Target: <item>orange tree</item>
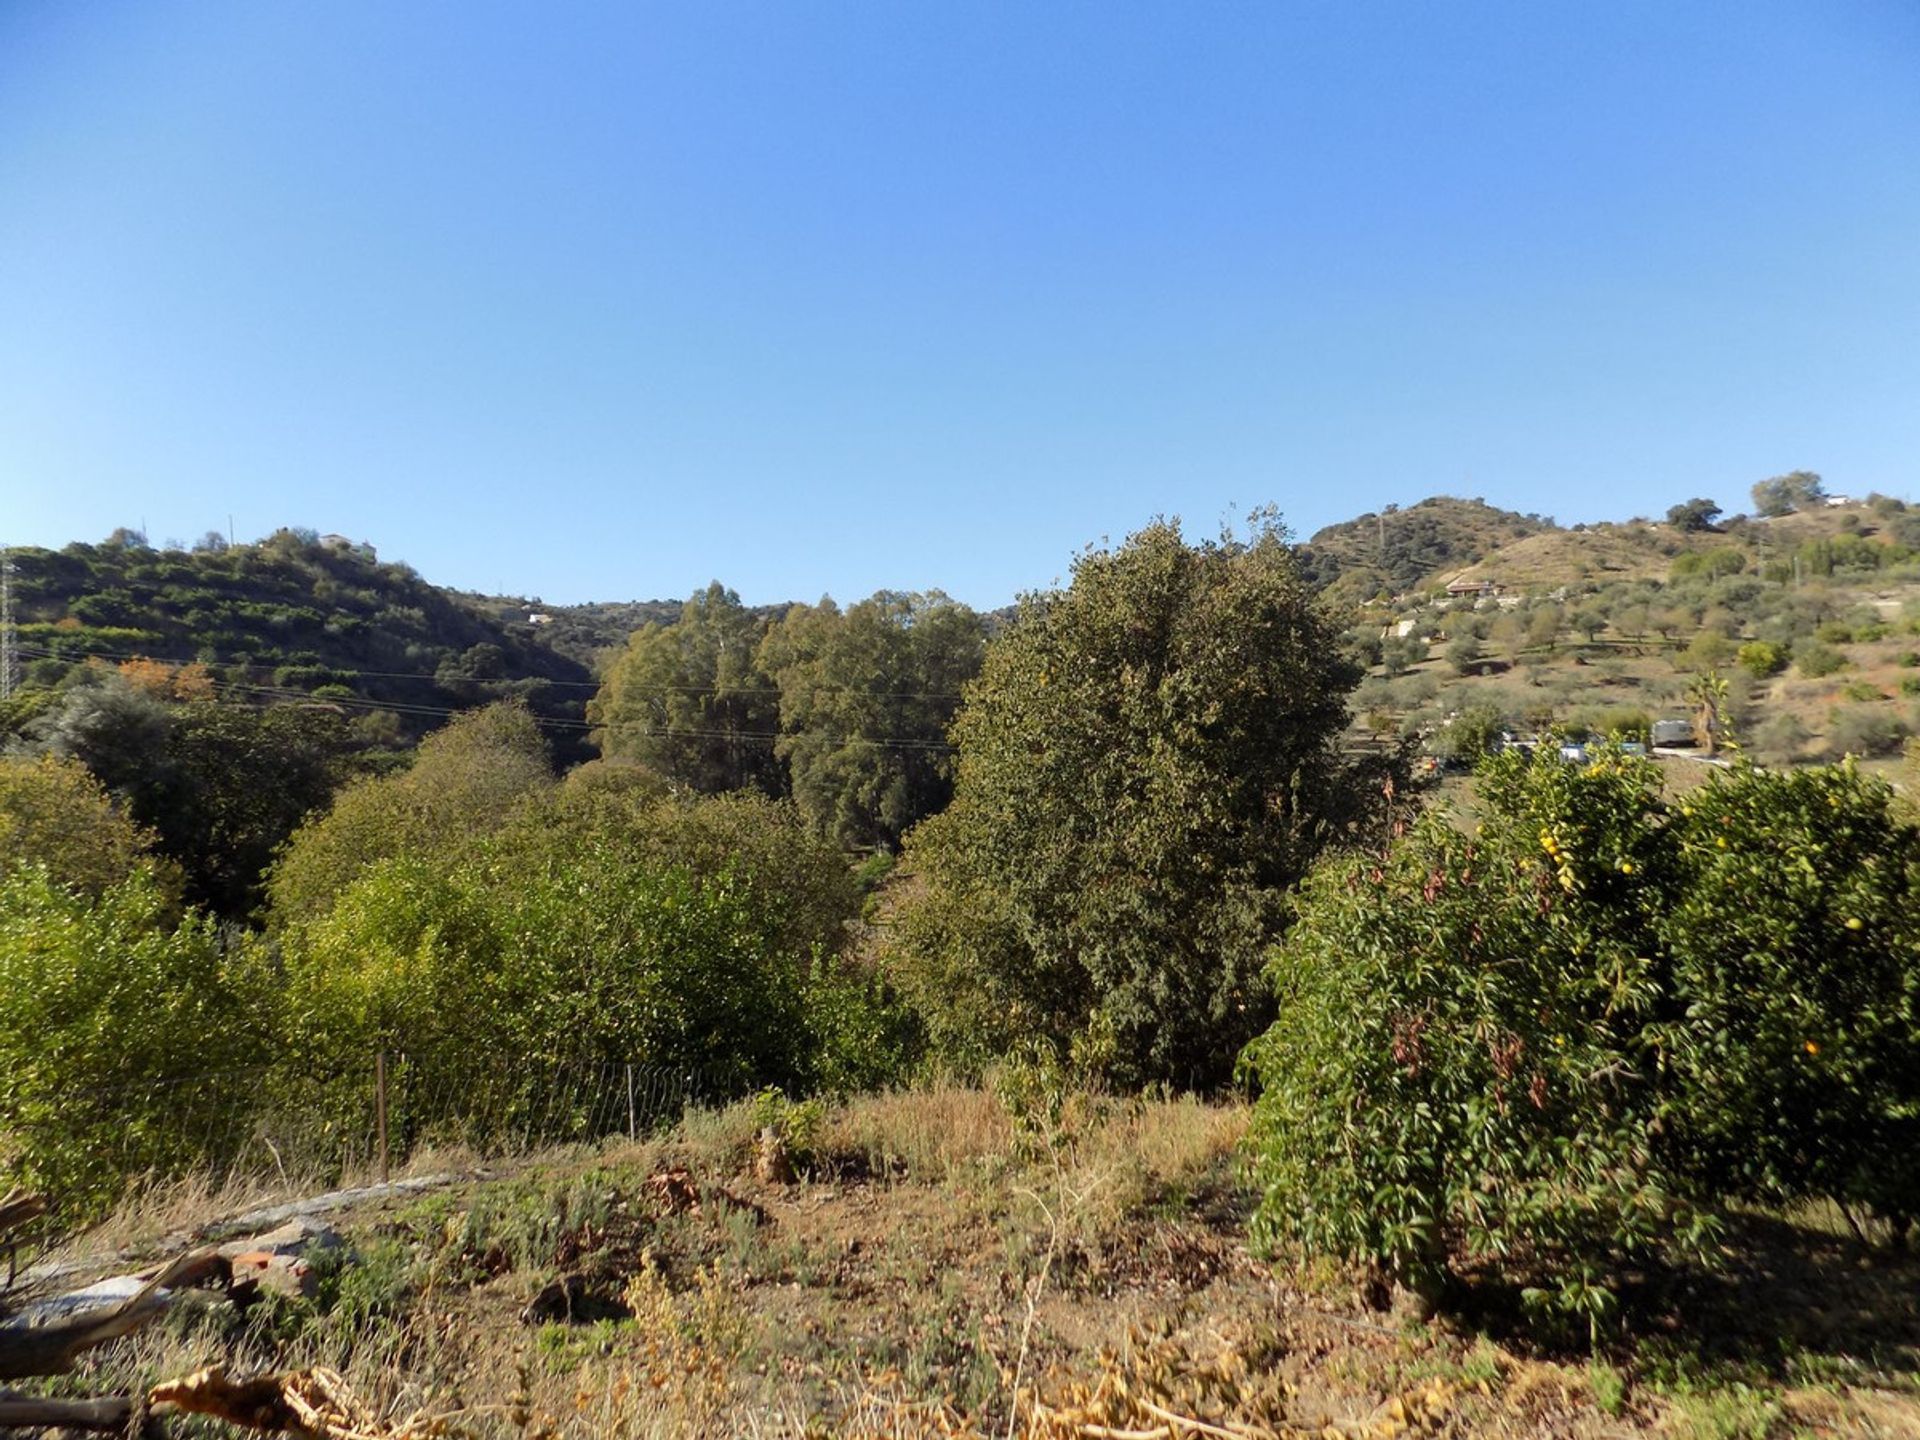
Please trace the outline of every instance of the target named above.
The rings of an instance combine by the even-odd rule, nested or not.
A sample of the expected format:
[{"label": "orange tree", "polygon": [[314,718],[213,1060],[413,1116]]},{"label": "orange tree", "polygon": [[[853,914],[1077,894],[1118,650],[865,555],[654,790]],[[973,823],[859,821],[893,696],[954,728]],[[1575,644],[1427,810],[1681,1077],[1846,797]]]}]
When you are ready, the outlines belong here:
[{"label": "orange tree", "polygon": [[1896,809],[1891,788],[1844,765],[1789,772],[1748,771],[1690,794],[1667,828],[1675,882],[1655,929],[1686,1010],[1674,1020],[1676,1081],[1685,1097],[1682,1153],[1700,1184],[1712,1191],[1777,1202],[1815,1196],[1874,1210],[1904,1234],[1920,1203],[1920,842]]},{"label": "orange tree", "polygon": [[1736,1193],[1781,1201],[1816,1194],[1873,1205],[1902,1228],[1914,1193],[1912,1128],[1920,1111],[1920,916],[1912,902],[1920,835],[1894,818],[1887,789],[1850,773],[1775,777],[1743,767],[1709,784],[1669,816],[1653,764],[1611,754],[1581,767],[1505,754],[1481,767],[1482,827],[1472,837],[1428,815],[1381,853],[1341,856],[1317,870],[1298,897],[1296,923],[1269,958],[1280,1014],[1244,1058],[1264,1087],[1254,1125],[1260,1240],[1368,1262],[1430,1294],[1466,1272],[1518,1281],[1533,1306],[1599,1325],[1616,1305],[1622,1271],[1660,1253],[1707,1256],[1717,1201]]}]

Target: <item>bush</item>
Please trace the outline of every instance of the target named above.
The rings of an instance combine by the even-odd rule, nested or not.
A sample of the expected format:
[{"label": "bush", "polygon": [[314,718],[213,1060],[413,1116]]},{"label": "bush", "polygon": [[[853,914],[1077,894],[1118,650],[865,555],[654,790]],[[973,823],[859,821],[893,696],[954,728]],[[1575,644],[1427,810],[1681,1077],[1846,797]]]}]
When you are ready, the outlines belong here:
[{"label": "bush", "polygon": [[1781,672],[1788,664],[1788,653],[1783,646],[1763,640],[1757,640],[1740,645],[1737,655],[1738,664],[1757,680],[1769,678]]},{"label": "bush", "polygon": [[1648,743],[1651,729],[1651,718],[1645,710],[1631,706],[1611,706],[1584,717],[1592,733],[1606,740]]},{"label": "bush", "polygon": [[[96,897],[127,879],[149,859],[156,837],[132,822],[82,763],[52,756],[0,756],[0,872],[36,865],[45,867],[52,882]],[[177,892],[179,877],[171,875],[166,888]]]},{"label": "bush", "polygon": [[1795,663],[1796,668],[1802,676],[1813,679],[1824,678],[1848,667],[1851,661],[1841,652],[1823,641],[1800,647],[1797,653]]},{"label": "bush", "polygon": [[1320,868],[1303,889],[1297,923],[1270,959],[1281,1016],[1245,1057],[1265,1089],[1256,1107],[1257,1237],[1373,1263],[1424,1291],[1471,1267],[1527,1283],[1532,1303],[1597,1324],[1613,1307],[1623,1269],[1660,1250],[1707,1259],[1715,1206],[1735,1195],[1781,1202],[1817,1196],[1874,1208],[1902,1227],[1913,1217],[1920,1176],[1920,833],[1897,815],[1890,788],[1845,768],[1772,775],[1745,767],[1716,775],[1668,819],[1654,766],[1609,755],[1581,768],[1505,755],[1481,767],[1482,828],[1472,840],[1428,816],[1382,857],[1347,857]]},{"label": "bush", "polygon": [[1870,758],[1898,754],[1909,731],[1905,723],[1887,707],[1851,707],[1834,712],[1827,737],[1827,748],[1835,758],[1850,755]]},{"label": "bush", "polygon": [[27,869],[0,876],[0,1105],[0,1193],[17,1184],[56,1195],[69,1220],[91,1219],[115,1200],[131,1179],[147,1173],[174,1174],[219,1156],[213,1147],[237,1134],[258,1087],[258,1076],[238,1069],[265,1061],[277,1007],[248,945],[225,946],[211,924],[197,917],[174,923],[171,897],[145,869],[103,889],[97,899],[57,885],[45,870]]},{"label": "bush", "polygon": [[1664,836],[1674,873],[1655,933],[1672,962],[1672,991],[1686,1006],[1655,1042],[1672,1066],[1681,1103],[1672,1110],[1675,1148],[1704,1192],[1780,1202],[1819,1197],[1871,1207],[1899,1222],[1920,1212],[1920,848],[1915,830],[1896,816],[1891,788],[1844,766],[1785,772],[1745,772],[1694,791]]},{"label": "bush", "polygon": [[1751,738],[1756,754],[1771,763],[1792,764],[1800,758],[1810,737],[1805,727],[1795,715],[1782,711],[1769,716],[1757,726]]},{"label": "bush", "polygon": [[709,1093],[738,1095],[760,1084],[792,1085],[804,1077],[808,1060],[804,1002],[809,957],[779,948],[778,920],[726,874],[702,882],[683,868],[654,868],[602,849],[557,854],[535,867],[486,849],[453,864],[404,859],[381,862],[348,889],[330,913],[286,935],[290,1045],[297,1075],[350,1076],[376,1051],[404,1052],[426,1086],[405,1119],[409,1127],[496,1126],[558,1100],[551,1087],[589,1067],[630,1063],[698,1074]]},{"label": "bush", "polygon": [[1657,906],[1657,774],[1650,764],[1609,763],[1578,768],[1508,754],[1482,765],[1482,838],[1470,840],[1437,816],[1423,817],[1387,857],[1346,857],[1318,870],[1303,889],[1297,922],[1269,962],[1280,1018],[1245,1056],[1263,1088],[1252,1133],[1260,1193],[1255,1238],[1376,1263],[1417,1291],[1438,1291],[1454,1266],[1511,1256],[1540,1282],[1530,1299],[1597,1324],[1615,1303],[1610,1278],[1617,1255],[1650,1253],[1669,1241],[1696,1247],[1708,1232],[1646,1138],[1663,1109],[1646,1036],[1659,1023],[1657,963],[1640,944]]},{"label": "bush", "polygon": [[462,851],[475,840],[500,828],[518,806],[552,787],[546,747],[532,716],[518,705],[498,704],[457,716],[422,742],[410,768],[398,774],[363,779],[343,789],[327,812],[306,821],[289,838],[267,883],[275,925],[323,914],[364,871],[381,860],[402,855],[431,856]]},{"label": "bush", "polygon": [[1478,670],[1484,658],[1483,648],[1479,640],[1471,631],[1462,629],[1448,645],[1445,652],[1446,661],[1457,674],[1466,675]]},{"label": "bush", "polygon": [[1497,748],[1505,729],[1505,722],[1502,712],[1492,704],[1473,704],[1465,707],[1448,719],[1436,734],[1435,747],[1442,755],[1468,765],[1474,764]]},{"label": "bush", "polygon": [[924,1050],[927,1032],[919,1016],[882,977],[822,955],[816,958],[804,1001],[810,1053],[807,1067],[813,1088],[831,1095],[841,1096],[884,1089],[908,1081]]}]

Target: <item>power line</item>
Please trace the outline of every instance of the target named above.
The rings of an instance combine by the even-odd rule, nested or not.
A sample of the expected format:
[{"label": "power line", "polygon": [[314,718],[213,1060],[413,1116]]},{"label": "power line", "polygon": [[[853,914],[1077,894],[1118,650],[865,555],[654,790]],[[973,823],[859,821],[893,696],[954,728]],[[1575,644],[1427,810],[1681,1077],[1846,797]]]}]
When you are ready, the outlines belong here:
[{"label": "power line", "polygon": [[[447,718],[464,713],[468,707],[452,707],[383,700],[362,696],[319,696],[293,688],[208,679],[208,686],[218,693],[317,706],[330,706],[367,712],[379,711],[418,718]],[[707,739],[775,741],[803,732],[698,728],[665,724],[656,733],[663,739]],[[862,743],[885,749],[946,752],[954,749],[948,742],[896,736],[875,737],[852,735],[844,737],[846,743]],[[530,717],[542,727],[587,733],[604,727],[593,722],[537,714]],[[142,656],[115,657],[108,652],[95,652],[96,658],[127,658],[178,669],[194,662],[160,660]],[[21,647],[31,654],[53,656],[53,652],[40,647]]]},{"label": "power line", "polygon": [[[422,672],[395,672],[345,667],[317,662],[312,666],[341,676],[414,680],[432,683],[510,684],[531,683],[549,687],[600,690],[606,685],[601,681],[567,681],[532,675],[520,678],[451,676],[444,680],[437,674]],[[779,696],[782,692],[778,686],[744,686],[655,684],[621,686],[628,693],[718,694]],[[915,691],[889,691],[832,682],[815,682],[807,688],[891,699],[958,700],[964,698],[961,692]],[[163,660],[146,655],[89,648],[82,657],[61,657],[58,651],[42,652],[57,658],[98,658],[118,660],[150,660],[164,664],[206,663],[262,669],[275,668],[254,660],[214,654],[211,659],[198,662]]]}]

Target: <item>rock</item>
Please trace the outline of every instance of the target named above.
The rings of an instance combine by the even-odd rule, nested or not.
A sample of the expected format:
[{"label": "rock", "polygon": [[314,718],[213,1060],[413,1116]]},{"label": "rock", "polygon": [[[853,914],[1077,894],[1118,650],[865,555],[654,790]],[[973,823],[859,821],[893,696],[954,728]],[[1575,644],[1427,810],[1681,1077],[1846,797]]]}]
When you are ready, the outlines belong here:
[{"label": "rock", "polygon": [[221,1246],[220,1253],[231,1262],[234,1285],[252,1284],[259,1289],[299,1298],[312,1297],[318,1285],[312,1261],[314,1255],[342,1250],[347,1243],[335,1229],[308,1217],[299,1216],[263,1235]]},{"label": "rock", "polygon": [[230,1257],[235,1288],[250,1284],[260,1290],[270,1291],[297,1298],[310,1298],[317,1290],[318,1278],[311,1263],[301,1256],[261,1251],[249,1251]]},{"label": "rock", "polygon": [[308,1217],[296,1217],[287,1223],[262,1235],[232,1242],[219,1248],[220,1253],[232,1258],[255,1253],[292,1256],[307,1256],[313,1252],[337,1250],[345,1246],[345,1239],[335,1229]]},{"label": "rock", "polygon": [[755,1175],[762,1183],[784,1185],[792,1183],[795,1177],[791,1159],[786,1146],[773,1126],[765,1126],[760,1133],[755,1164]]}]

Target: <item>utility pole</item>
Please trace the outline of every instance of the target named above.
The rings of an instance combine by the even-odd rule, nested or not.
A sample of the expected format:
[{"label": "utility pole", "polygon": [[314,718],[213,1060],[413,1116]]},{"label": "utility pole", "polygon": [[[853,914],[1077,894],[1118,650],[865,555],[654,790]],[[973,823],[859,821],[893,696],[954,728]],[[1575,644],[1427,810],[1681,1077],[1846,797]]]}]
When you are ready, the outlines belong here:
[{"label": "utility pole", "polygon": [[0,547],[0,701],[10,700],[16,683],[17,661],[17,635],[13,610],[12,581],[14,570],[10,548]]}]

